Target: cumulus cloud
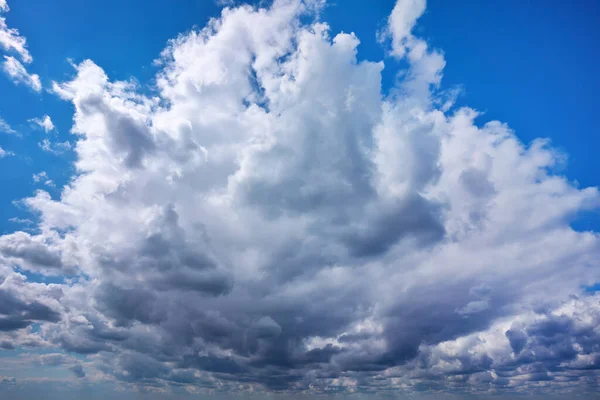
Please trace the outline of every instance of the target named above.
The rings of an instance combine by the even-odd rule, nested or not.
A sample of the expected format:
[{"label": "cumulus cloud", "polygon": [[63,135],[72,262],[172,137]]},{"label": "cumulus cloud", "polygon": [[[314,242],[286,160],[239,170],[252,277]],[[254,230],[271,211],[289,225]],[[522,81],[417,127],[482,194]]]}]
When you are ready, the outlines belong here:
[{"label": "cumulus cloud", "polygon": [[28,121],[47,132],[47,133],[51,131],[55,130],[55,126],[51,119],[49,115],[45,115],[41,118],[33,118]]},{"label": "cumulus cloud", "polygon": [[23,84],[29,87],[35,91],[40,92],[42,87],[39,75],[35,74],[29,74],[23,64],[15,58],[11,56],[4,56],[5,60],[3,64],[3,69],[6,74],[12,79],[15,84]]},{"label": "cumulus cloud", "polygon": [[[3,280],[0,284],[0,332],[8,332],[20,330],[29,327],[32,323],[41,321],[56,322],[60,321],[60,312],[57,310],[58,306],[58,300],[62,294],[59,288],[46,287],[45,285],[31,285],[26,283],[23,275],[13,273],[2,276]],[[4,339],[2,347],[7,347],[4,342],[8,342],[4,336]],[[1,342],[3,337],[0,335]]]},{"label": "cumulus cloud", "polygon": [[[114,81],[91,59],[78,63],[72,80],[53,83],[53,92],[74,106],[76,174],[57,199],[42,190],[22,202],[40,217],[36,235],[17,232],[0,237],[0,259],[25,295],[37,293],[39,305],[12,290],[7,304],[6,347],[26,342],[58,347],[86,358],[85,370],[73,366],[75,376],[115,381],[127,388],[170,390],[183,385],[191,391],[281,391],[311,393],[407,393],[447,391],[476,394],[541,390],[549,393],[597,389],[599,294],[581,294],[581,286],[600,281],[596,260],[600,259],[600,239],[596,233],[575,231],[569,224],[579,213],[599,206],[597,188],[580,188],[552,170],[561,156],[543,139],[523,145],[507,125],[495,120],[479,125],[475,109],[449,107],[437,91],[445,62],[442,55],[410,32],[424,8],[424,2],[399,0],[388,22],[393,54],[408,61],[403,80],[388,93],[381,90],[383,63],[357,60],[359,40],[354,34],[334,33],[314,16],[315,1],[278,0],[268,8],[239,7],[226,9],[205,28],[173,38],[161,56],[154,97],[132,82]],[[13,267],[45,274],[74,274],[68,283],[54,285],[28,282]],[[43,329],[30,330],[33,320]]]},{"label": "cumulus cloud", "polygon": [[[41,235],[33,236],[25,232],[18,231],[11,234],[0,236],[0,260],[8,264],[15,264],[22,268],[27,270],[52,274],[68,272],[69,268],[65,268],[62,258],[62,251],[60,247],[63,241],[57,244],[53,242],[58,238],[51,238],[47,235]],[[56,271],[64,267],[65,271]]]}]

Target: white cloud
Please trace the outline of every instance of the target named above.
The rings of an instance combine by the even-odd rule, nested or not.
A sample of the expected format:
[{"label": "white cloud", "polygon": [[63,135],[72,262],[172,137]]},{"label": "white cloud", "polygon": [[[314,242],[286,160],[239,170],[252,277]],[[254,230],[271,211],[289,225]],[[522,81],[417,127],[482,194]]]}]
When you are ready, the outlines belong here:
[{"label": "white cloud", "polygon": [[29,225],[33,224],[33,221],[29,220],[31,219],[26,219],[14,217],[12,218],[10,218],[9,221],[16,224]]},{"label": "white cloud", "polygon": [[5,60],[3,64],[3,69],[6,74],[12,79],[15,84],[19,84],[22,83],[28,86],[34,90],[40,92],[42,88],[41,82],[39,76],[36,74],[29,74],[23,65],[15,58],[11,56],[4,56]]},{"label": "white cloud", "polygon": [[[383,38],[391,38],[391,49],[390,54],[397,59],[407,58],[411,66],[401,86],[401,90],[408,94],[410,101],[422,103],[421,107],[430,101],[429,94],[431,86],[438,87],[441,81],[443,68],[445,67],[445,59],[439,51],[430,49],[426,41],[413,35],[412,30],[418,20],[426,10],[426,0],[398,0],[390,16],[384,29]],[[450,105],[446,102],[442,112]]]},{"label": "white cloud", "polygon": [[1,146],[0,148],[0,158],[3,158],[7,156],[13,155],[14,153],[4,150]]},{"label": "white cloud", "polygon": [[0,237],[0,248],[10,280],[3,282],[14,294],[17,278],[9,265],[50,274],[76,272],[82,277],[60,287],[60,302],[49,295],[50,287],[19,281],[22,310],[40,292],[44,312],[29,320],[14,314],[14,326],[27,326],[32,319],[42,323],[40,331],[5,338],[10,345],[37,337],[39,342],[89,356],[86,368],[125,385],[154,387],[187,384],[190,390],[341,392],[409,392],[447,387],[472,394],[528,390],[546,378],[548,392],[568,386],[581,390],[590,384],[577,368],[596,361],[597,296],[582,297],[581,287],[600,280],[596,259],[600,259],[600,239],[596,233],[574,231],[569,224],[579,212],[597,207],[600,199],[597,188],[579,188],[551,169],[561,156],[542,139],[525,146],[502,122],[476,123],[477,112],[465,107],[449,114],[446,99],[437,92],[445,63],[444,57],[410,32],[422,11],[420,3],[400,2],[390,20],[398,26],[390,29],[409,66],[402,82],[389,93],[382,93],[381,62],[357,61],[358,38],[350,34],[332,34],[323,22],[305,24],[311,4],[295,1],[276,1],[272,7],[258,11],[248,6],[226,11],[202,31],[192,31],[173,40],[162,54],[156,99],[131,82],[112,81],[102,68],[89,60],[77,65],[74,79],[53,85],[54,92],[74,105],[76,175],[57,198],[42,190],[23,202],[40,217],[39,235],[17,232]]},{"label": "white cloud", "polygon": [[42,183],[47,186],[54,187],[55,187],[55,185],[53,181],[49,179],[48,174],[44,171],[39,172],[41,173],[33,174],[33,179],[34,183]]},{"label": "white cloud", "polygon": [[55,129],[55,126],[52,121],[49,115],[45,115],[41,118],[33,118],[29,120],[29,121],[45,131],[45,132],[49,132]]},{"label": "white cloud", "polygon": [[215,0],[215,4],[221,7],[230,7],[234,5],[235,5],[235,0]]},{"label": "white cloud", "polygon": [[48,139],[44,139],[37,144],[41,149],[45,151],[53,154],[58,155],[62,154],[72,149],[72,145],[69,141],[59,142],[53,142]]},{"label": "white cloud", "polygon": [[405,56],[407,47],[411,46],[411,42],[414,38],[411,32],[417,21],[425,11],[426,7],[426,0],[398,0],[388,20],[388,33],[392,39],[392,55],[401,58]]},{"label": "white cloud", "polygon": [[[13,51],[17,53],[25,63],[29,63],[33,60],[27,48],[26,38],[20,35],[19,30],[7,27],[6,20],[3,16],[0,16],[0,47],[7,51]],[[9,12],[9,7],[5,0],[0,0],[0,12]]]},{"label": "white cloud", "polygon": [[[7,26],[6,17],[0,16],[0,47],[6,51],[16,53],[24,63],[29,64],[33,59],[27,48],[27,42],[25,37],[21,36],[18,30]],[[4,71],[13,81],[16,85],[22,83],[30,87],[37,92],[41,91],[42,86],[38,74],[29,74],[23,64],[13,56],[5,55],[5,59],[2,66]],[[6,0],[0,0],[0,13],[8,12],[9,8]]]},{"label": "white cloud", "polygon": [[0,132],[4,133],[13,134],[17,134],[17,133],[5,120],[0,117]]},{"label": "white cloud", "polygon": [[46,172],[44,171],[41,172],[33,175],[33,181],[36,183],[47,179],[48,177]]}]

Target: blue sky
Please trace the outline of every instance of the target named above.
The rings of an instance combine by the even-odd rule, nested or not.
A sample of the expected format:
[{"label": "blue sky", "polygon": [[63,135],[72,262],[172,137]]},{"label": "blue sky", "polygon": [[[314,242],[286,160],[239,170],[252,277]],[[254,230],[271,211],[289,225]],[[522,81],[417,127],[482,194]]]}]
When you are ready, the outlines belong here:
[{"label": "blue sky", "polygon": [[[26,50],[9,49],[0,35],[0,150],[0,301],[0,342],[7,350],[1,354],[0,389],[14,398],[49,386],[65,384],[70,396],[97,388],[108,393],[116,388],[134,396],[155,387],[166,393],[217,391],[302,394],[344,393],[367,397],[381,392],[472,395],[587,395],[598,389],[600,312],[598,296],[600,241],[597,114],[600,77],[596,72],[600,50],[600,2],[519,1],[355,0],[255,2],[244,10],[236,0],[222,16],[223,2],[204,0],[7,1],[11,10],[0,13],[13,37],[26,38]],[[29,74],[16,79],[5,56],[14,58]],[[197,34],[213,17],[219,26],[204,36]],[[20,80],[39,75],[41,87]],[[47,115],[53,126],[38,124]]]}]

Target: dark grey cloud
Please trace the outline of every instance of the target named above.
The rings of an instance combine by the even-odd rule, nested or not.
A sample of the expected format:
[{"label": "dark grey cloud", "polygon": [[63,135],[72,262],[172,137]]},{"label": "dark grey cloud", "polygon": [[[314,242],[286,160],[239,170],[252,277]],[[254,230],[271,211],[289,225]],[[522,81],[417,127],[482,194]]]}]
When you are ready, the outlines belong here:
[{"label": "dark grey cloud", "polygon": [[11,261],[26,269],[40,270],[55,269],[60,269],[62,266],[61,256],[59,251],[50,247],[49,245],[25,232],[16,232],[12,234],[0,237],[0,256],[4,257],[6,260]]},{"label": "dark grey cloud", "polygon": [[17,383],[17,381],[14,377],[0,376],[0,384],[5,385],[13,385]]},{"label": "dark grey cloud", "polygon": [[246,370],[231,358],[221,358],[213,356],[185,355],[180,365],[183,368],[193,368],[205,371],[230,374],[239,374]]},{"label": "dark grey cloud", "polygon": [[60,313],[54,310],[45,304],[35,301],[27,301],[20,298],[15,294],[4,289],[0,288],[0,331],[11,331],[25,328],[35,322],[43,321],[54,322],[58,322],[61,317]]},{"label": "dark grey cloud", "polygon": [[528,338],[525,332],[517,328],[515,329],[511,328],[510,330],[506,331],[506,335],[510,342],[511,347],[514,353],[517,355],[521,352],[527,343]]},{"label": "dark grey cloud", "polygon": [[76,377],[80,379],[82,379],[86,377],[85,371],[81,365],[75,365],[69,368],[71,372],[73,372]]},{"label": "dark grey cloud", "polygon": [[360,227],[353,232],[347,234],[344,240],[351,254],[358,257],[378,256],[406,237],[428,244],[441,240],[444,235],[444,229],[441,219],[441,210],[435,203],[428,201],[418,194],[414,194],[391,206],[387,209],[379,210],[376,215],[368,220],[366,226]]},{"label": "dark grey cloud", "polygon": [[151,324],[160,322],[166,318],[165,313],[160,309],[157,296],[152,292],[142,288],[123,288],[107,283],[99,287],[95,297],[98,309],[107,316],[113,318],[119,326],[127,325],[135,321]]}]

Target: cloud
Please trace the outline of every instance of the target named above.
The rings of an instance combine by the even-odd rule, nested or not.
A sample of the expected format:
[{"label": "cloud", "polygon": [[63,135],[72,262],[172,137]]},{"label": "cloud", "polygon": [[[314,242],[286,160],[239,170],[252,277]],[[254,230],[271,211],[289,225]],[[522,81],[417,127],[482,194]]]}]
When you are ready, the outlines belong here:
[{"label": "cloud", "polygon": [[31,355],[26,356],[27,361],[32,362],[30,363],[37,364],[43,366],[57,366],[72,362],[72,358],[62,353],[47,353],[49,354]]},{"label": "cloud", "polygon": [[23,65],[15,58],[11,56],[4,56],[5,60],[3,64],[3,69],[6,74],[12,79],[15,84],[23,84],[30,87],[32,89],[37,92],[40,92],[42,87],[40,79],[37,74],[29,74]]},{"label": "cloud", "polygon": [[218,6],[223,7],[230,7],[235,5],[235,0],[215,0],[215,4]]},{"label": "cloud", "polygon": [[2,67],[5,74],[16,84],[23,84],[31,88],[36,92],[40,92],[42,87],[39,75],[35,74],[30,74],[21,62],[27,64],[31,63],[33,59],[27,48],[27,42],[25,37],[21,36],[18,30],[13,28],[8,28],[5,17],[1,15],[2,13],[6,13],[10,10],[6,0],[1,0],[0,4],[0,48],[10,53],[15,53],[22,60],[20,61],[12,55],[4,55],[4,61]]},{"label": "cloud", "polygon": [[[0,263],[21,291],[10,291],[4,340],[6,347],[29,344],[57,348],[85,357],[85,369],[73,368],[73,374],[132,389],[171,391],[183,385],[198,392],[382,393],[451,392],[469,395],[500,393],[582,391],[596,389],[598,295],[581,295],[581,287],[600,281],[595,259],[600,259],[600,239],[596,233],[576,231],[569,225],[580,212],[597,208],[600,198],[597,188],[581,188],[553,171],[561,156],[543,139],[523,145],[507,125],[494,120],[480,125],[476,110],[450,107],[438,89],[445,64],[444,56],[410,31],[424,10],[424,3],[399,1],[389,20],[393,51],[408,67],[397,86],[385,93],[381,86],[383,63],[357,60],[359,38],[352,34],[335,34],[314,16],[314,2],[280,0],[266,8],[241,7],[226,9],[205,28],[174,38],[162,53],[153,97],[135,83],[114,81],[90,59],[76,64],[73,79],[53,83],[53,93],[74,105],[75,175],[56,198],[41,190],[21,202],[40,218],[35,235],[17,231],[0,237]],[[27,281],[14,267],[44,275],[72,275],[64,283],[52,285]],[[26,314],[35,300],[46,313]]]},{"label": "cloud", "polygon": [[33,221],[26,219],[14,217],[12,218],[10,218],[9,221],[18,224],[29,225],[33,224]]},{"label": "cloud", "polygon": [[43,171],[39,173],[33,175],[33,181],[36,183],[47,179],[48,177],[45,171]]},{"label": "cloud", "polygon": [[0,158],[3,158],[7,156],[13,155],[14,153],[4,150],[1,146],[0,148]]},{"label": "cloud", "polygon": [[[32,271],[38,271],[50,274],[54,273],[58,273],[57,269],[64,268],[60,247],[52,243],[52,239],[42,235],[32,236],[25,232],[18,231],[11,234],[0,236],[0,261],[4,261],[10,264],[14,263],[18,264],[21,268]],[[67,272],[68,268],[59,272]]]},{"label": "cloud", "polygon": [[[13,385],[17,383],[16,378],[12,377],[2,376],[0,376],[0,384],[7,385]],[[0,0],[1,1],[3,1],[4,0]]]},{"label": "cloud", "polygon": [[[26,38],[20,35],[19,30],[7,27],[6,20],[3,16],[0,16],[0,46],[6,51],[12,51],[18,54],[25,63],[31,63],[33,60],[28,50],[27,49]],[[6,0],[0,0],[0,13],[10,11]]]},{"label": "cloud", "polygon": [[41,118],[33,118],[28,121],[32,123],[33,123],[46,132],[49,132],[55,130],[55,126],[52,121],[49,115],[45,115]]},{"label": "cloud", "polygon": [[11,134],[17,134],[17,132],[13,129],[11,127],[5,120],[0,117],[0,132]]},{"label": "cloud", "polygon": [[5,276],[0,286],[0,332],[8,332],[20,330],[29,327],[32,323],[41,321],[56,322],[60,321],[60,314],[57,310],[58,306],[57,301],[60,295],[57,291],[53,293],[46,288],[27,286],[23,281],[24,276],[16,274],[10,274]]},{"label": "cloud", "polygon": [[73,372],[76,377],[80,379],[82,379],[86,377],[86,374],[82,366],[83,365],[78,364],[69,368],[71,372]]},{"label": "cloud", "polygon": [[411,32],[416,23],[418,18],[425,12],[426,6],[426,0],[398,0],[395,5],[389,18],[387,32],[391,36],[392,42],[392,55],[399,58],[404,57],[407,47],[414,45],[410,42],[415,40]]},{"label": "cloud", "polygon": [[49,179],[46,172],[44,171],[39,172],[41,173],[34,174],[32,178],[33,178],[34,183],[39,183],[41,182],[48,186],[52,186],[53,187],[55,186],[52,180]]},{"label": "cloud", "polygon": [[567,393],[575,391],[578,384],[587,385],[589,378],[594,379],[595,373],[586,373],[597,369],[598,354],[593,344],[598,342],[598,334],[595,330],[598,320],[598,295],[582,298],[574,298],[551,310],[547,310],[543,313],[527,312],[509,319],[500,319],[485,330],[430,347],[407,365],[395,368],[389,375],[400,377],[407,376],[448,381],[450,377],[463,376],[474,389],[483,393],[491,389],[507,392],[518,390],[533,394],[542,388],[546,389],[563,386]]},{"label": "cloud", "polygon": [[440,95],[438,99],[431,99],[429,95],[431,86],[436,87],[440,84],[445,63],[443,55],[439,50],[430,50],[426,41],[413,35],[412,30],[418,20],[426,10],[426,0],[398,0],[380,36],[380,42],[391,38],[391,48],[388,54],[397,59],[407,59],[411,65],[399,89],[408,95],[407,97],[413,102],[427,103],[431,101],[445,104],[441,107],[441,111],[447,111],[453,101],[444,100]]},{"label": "cloud", "polygon": [[72,149],[72,145],[69,141],[59,142],[53,142],[46,138],[37,144],[41,149],[45,151],[53,154],[58,155],[62,154]]}]

